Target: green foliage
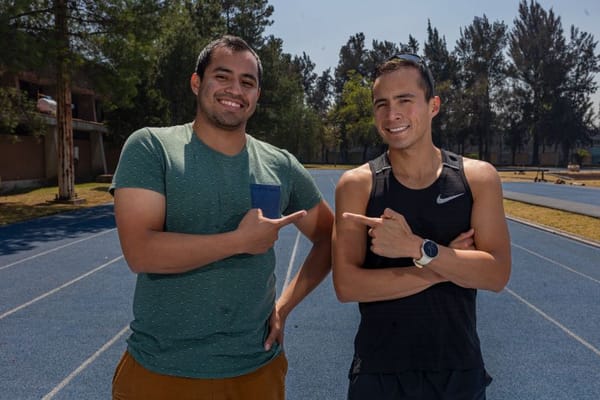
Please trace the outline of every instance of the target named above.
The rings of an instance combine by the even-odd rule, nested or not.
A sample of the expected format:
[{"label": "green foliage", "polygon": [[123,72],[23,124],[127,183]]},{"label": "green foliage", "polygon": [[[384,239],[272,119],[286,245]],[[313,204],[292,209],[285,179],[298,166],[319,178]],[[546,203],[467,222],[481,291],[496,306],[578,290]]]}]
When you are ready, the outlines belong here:
[{"label": "green foliage", "polygon": [[506,24],[499,22],[490,23],[485,15],[481,17],[476,17],[471,25],[461,30],[461,36],[457,42],[455,56],[459,66],[458,72],[461,83],[462,95],[469,105],[468,109],[472,111],[471,118],[462,120],[470,125],[464,125],[464,130],[476,134],[475,139],[479,146],[479,159],[490,161],[489,153],[492,142],[492,129],[497,116],[492,107],[495,94],[500,92],[503,84],[506,80],[506,68],[503,54],[507,39],[506,33],[507,29]]},{"label": "green foliage", "polygon": [[67,67],[67,74],[74,77],[75,84],[93,87],[94,91],[102,95],[106,108],[131,107],[144,73],[150,69],[156,54],[153,46],[158,33],[156,22],[166,6],[164,2],[156,0],[118,1],[105,1],[79,0],[69,2],[66,10],[67,30],[63,34],[68,43],[66,50],[56,39],[55,13],[58,6],[58,2],[13,0],[9,2],[3,2],[0,14],[7,23],[2,29],[12,32],[11,41],[2,47],[0,60],[5,69],[16,71],[26,71],[45,72],[51,76],[58,68],[57,59]]},{"label": "green foliage", "polygon": [[455,139],[458,135],[463,118],[458,116],[462,113],[463,109],[458,105],[462,97],[457,89],[457,75],[458,65],[454,56],[448,52],[445,39],[439,35],[438,29],[432,27],[428,20],[428,36],[424,46],[424,55],[432,74],[435,78],[436,93],[442,101],[440,111],[434,119],[432,123],[432,134],[434,143],[438,146],[447,147],[452,143],[456,143]]},{"label": "green foliage", "polygon": [[409,38],[408,43],[401,49],[405,52],[409,52],[414,54],[418,54],[419,52],[419,44],[416,38],[415,38],[411,35],[409,35]]},{"label": "green foliage", "polygon": [[365,64],[368,59],[368,53],[365,47],[365,36],[362,32],[351,36],[346,44],[341,48],[338,65],[335,70],[335,92],[338,97],[341,95],[344,85],[348,79],[350,71],[355,71],[364,76],[368,76],[367,68]]},{"label": "green foliage", "polygon": [[[8,22],[8,27],[3,27],[4,33],[15,33],[15,40],[8,43],[11,47],[4,49],[0,58],[9,70],[18,71],[39,72],[40,53],[44,55],[45,67],[55,79],[57,108],[56,121],[58,139],[58,178],[59,188],[58,199],[71,200],[76,196],[74,189],[73,133],[70,103],[73,79],[80,86],[93,87],[96,92],[103,94],[106,102],[115,104],[127,104],[135,93],[135,86],[139,81],[138,69],[148,66],[145,55],[154,37],[153,23],[164,6],[160,0],[114,1],[73,0],[33,1],[13,0],[1,4],[2,22]],[[25,45],[31,46],[31,55],[27,51],[21,55]],[[16,60],[9,60],[8,55],[14,55]]]},{"label": "green foliage", "polygon": [[304,51],[301,57],[295,56],[293,59],[293,63],[301,77],[301,81],[304,91],[307,96],[307,98],[311,96],[315,86],[317,79],[317,75],[314,71],[315,65],[307,54]]},{"label": "green foliage", "polygon": [[365,73],[373,73],[377,66],[389,58],[400,52],[400,47],[396,44],[392,42],[386,41],[381,42],[377,40],[372,40],[372,50],[367,53],[368,55],[365,67]]},{"label": "green foliage", "polygon": [[108,109],[106,113],[106,122],[109,127],[113,137],[113,142],[119,144],[123,143],[128,136],[135,131],[143,127],[150,126],[154,127],[170,125],[169,105],[167,101],[155,87],[147,81],[141,81],[137,87],[136,94],[127,106],[116,107]]},{"label": "green foliage", "polygon": [[307,95],[307,102],[320,117],[324,124],[327,120],[327,114],[331,108],[333,95],[333,87],[334,81],[330,69],[326,69],[316,80],[314,86],[309,91]]},{"label": "green foliage", "polygon": [[583,160],[587,157],[591,157],[591,156],[590,152],[584,149],[578,149],[573,152],[572,157],[573,161],[580,165],[582,164]]},{"label": "green foliage", "polygon": [[257,137],[284,148],[294,153],[298,150],[302,133],[299,128],[302,120],[304,107],[304,94],[301,82],[301,77],[289,54],[282,53],[282,40],[270,37],[264,47],[258,50],[264,69],[264,73],[261,90],[261,94],[257,111],[249,123],[248,131]]},{"label": "green foliage", "polygon": [[227,33],[244,38],[249,45],[255,49],[262,48],[265,42],[264,33],[265,28],[274,22],[270,19],[275,7],[268,5],[268,0],[221,0],[222,12],[226,22]]},{"label": "green foliage", "polygon": [[354,146],[372,142],[369,137],[372,132],[373,123],[372,106],[372,99],[370,85],[362,76],[354,71],[352,71],[348,74],[349,78],[345,84],[343,90],[339,109],[337,113],[338,119],[344,123],[346,132],[349,145]]},{"label": "green foliage", "polygon": [[510,160],[500,160],[511,165],[516,165],[516,153],[524,148],[525,145],[530,139],[527,123],[527,116],[530,108],[526,101],[525,89],[520,85],[511,80],[510,86],[503,86],[495,98],[495,108],[497,113],[496,122],[497,126],[502,127],[500,134],[500,138],[510,150],[511,157]]},{"label": "green foliage", "polygon": [[[115,101],[128,101],[135,92],[133,88],[138,83],[132,76],[137,76],[138,71],[148,66],[148,57],[156,32],[154,28],[156,19],[165,6],[161,0],[142,0],[126,2],[108,1],[77,0],[69,2],[67,12],[67,30],[68,50],[63,55],[71,73],[82,70],[90,72],[86,77],[95,90]],[[0,28],[12,33],[10,42],[3,46],[0,60],[4,67],[14,71],[35,70],[41,68],[43,62],[46,69],[53,69],[58,54],[62,45],[55,40],[55,20],[56,2],[12,0],[1,5],[0,14],[7,24]]]},{"label": "green foliage", "polygon": [[45,2],[40,1],[13,0],[0,2],[0,37],[2,37],[2,46],[0,46],[0,64],[5,70],[13,72],[28,69],[32,66],[40,68],[48,57],[49,53],[47,44],[52,39],[48,36],[46,27],[48,23],[43,15],[35,10],[43,7]]},{"label": "green foliage", "polygon": [[571,27],[571,38],[568,44],[571,67],[568,73],[565,89],[560,98],[556,99],[553,110],[554,122],[547,134],[547,140],[561,147],[563,157],[560,164],[568,164],[567,156],[573,147],[591,144],[593,136],[598,128],[594,124],[594,114],[590,94],[596,92],[598,87],[593,77],[600,71],[600,56],[595,56],[595,49],[597,45],[592,36],[585,32],[580,32],[576,27]]},{"label": "green foliage", "polygon": [[[600,62],[594,37],[571,26],[569,39],[565,37],[560,19],[534,1],[521,1],[512,29],[499,22],[490,22],[484,14],[462,30],[453,52],[448,51],[445,39],[429,22],[423,48],[411,34],[405,44],[375,39],[368,50],[363,33],[352,34],[340,50],[337,67],[318,75],[309,54],[293,55],[284,53],[282,40],[265,34],[265,28],[272,24],[274,9],[266,0],[155,0],[109,1],[69,0],[69,54],[65,59],[73,77],[85,76],[86,84],[102,95],[107,123],[117,138],[124,139],[133,131],[145,125],[167,125],[189,122],[195,114],[195,99],[188,85],[199,51],[212,39],[226,33],[239,35],[257,50],[263,62],[264,76],[258,110],[247,127],[251,134],[288,149],[304,160],[325,159],[329,149],[341,148],[343,154],[351,148],[380,146],[380,140],[373,126],[369,77],[377,65],[402,49],[418,53],[421,48],[436,81],[436,90],[442,101],[441,110],[432,123],[434,143],[459,151],[468,143],[480,144],[479,157],[488,159],[490,146],[501,141],[515,155],[529,139],[533,141],[532,163],[537,163],[537,148],[542,145],[559,146],[565,159],[576,148],[586,145],[598,127],[590,96],[598,89],[595,78],[600,70]],[[0,49],[0,63],[3,71],[33,71],[53,74],[58,48],[53,32],[55,2],[44,0],[11,0],[0,2],[0,34],[4,41]],[[1,122],[9,131],[19,117],[4,112]],[[508,53],[504,48],[508,39]]]},{"label": "green foliage", "polygon": [[332,116],[336,123],[340,133],[340,141],[342,156],[342,161],[346,162],[347,152],[351,149],[359,146],[363,148],[363,155],[367,148],[378,143],[378,137],[373,123],[372,104],[371,83],[363,78],[357,71],[350,71],[348,74],[348,79],[344,85],[340,100]]},{"label": "green foliage", "polygon": [[[197,3],[196,8],[182,7],[174,7],[162,20],[162,33],[157,44],[158,56],[153,69],[147,72],[147,79],[149,86],[155,86],[159,95],[168,104],[168,118],[164,125],[187,123],[192,120],[195,114],[195,105],[194,96],[190,88],[189,80],[195,69],[197,57],[200,51],[212,38],[207,34],[212,34],[218,31],[224,32],[223,22],[217,14],[216,19],[212,24],[208,19],[213,14],[207,10],[208,4]],[[205,26],[212,26],[209,31],[205,31]]]},{"label": "green foliage", "polygon": [[569,68],[569,54],[564,36],[560,17],[555,17],[552,10],[548,11],[544,10],[539,3],[532,1],[528,6],[526,1],[522,0],[519,6],[519,16],[511,33],[509,50],[512,60],[512,69],[517,80],[528,90],[522,93],[527,95],[527,103],[530,104],[531,114],[527,116],[527,123],[531,128],[533,142],[532,161],[534,165],[539,164],[539,147],[543,143],[545,134],[552,129],[552,112],[556,99],[560,98],[564,90]]},{"label": "green foliage", "polygon": [[40,135],[45,133],[45,125],[43,119],[37,110],[35,102],[29,99],[25,93],[19,91],[15,88],[4,88],[0,87],[0,134],[27,134]]},{"label": "green foliage", "polygon": [[[592,134],[598,131],[597,112],[593,108],[590,96],[598,90],[595,78],[600,71],[600,57],[596,52],[597,43],[591,35],[572,27],[569,42],[565,37],[560,19],[551,10],[547,11],[536,1],[521,0],[518,10],[518,16],[511,31],[503,22],[490,22],[485,15],[474,18],[473,23],[461,29],[461,35],[452,54],[448,52],[445,40],[428,21],[428,36],[424,46],[424,54],[436,81],[436,90],[442,101],[441,111],[433,121],[433,142],[460,152],[468,142],[479,145],[478,157],[489,160],[492,146],[501,144],[510,148],[513,163],[516,155],[531,140],[532,149],[531,164],[539,164],[538,150],[541,145],[556,145],[562,148],[561,155],[566,156],[574,146],[588,144]],[[346,44],[341,48],[339,61],[335,73],[336,103],[332,115],[336,134],[343,148],[355,144],[347,129],[353,129],[353,124],[342,117],[354,118],[342,93],[349,78],[349,71],[353,70],[367,77],[375,66],[396,52],[397,45],[392,42],[373,40],[372,50],[365,49],[364,34],[359,33],[351,36]],[[399,46],[407,51],[418,52],[419,43],[410,35],[408,44]]]}]

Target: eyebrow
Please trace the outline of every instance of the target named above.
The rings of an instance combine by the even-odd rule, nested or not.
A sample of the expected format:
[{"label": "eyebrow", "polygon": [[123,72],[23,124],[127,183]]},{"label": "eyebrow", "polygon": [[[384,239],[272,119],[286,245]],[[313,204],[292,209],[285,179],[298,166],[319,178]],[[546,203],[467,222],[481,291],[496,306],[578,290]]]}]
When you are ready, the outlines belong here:
[{"label": "eyebrow", "polygon": [[[414,98],[417,96],[413,93],[399,93],[401,94],[394,95],[391,99],[398,100],[409,98]],[[373,105],[377,105],[383,102],[385,102],[388,100],[385,98],[378,98],[373,100]]]}]

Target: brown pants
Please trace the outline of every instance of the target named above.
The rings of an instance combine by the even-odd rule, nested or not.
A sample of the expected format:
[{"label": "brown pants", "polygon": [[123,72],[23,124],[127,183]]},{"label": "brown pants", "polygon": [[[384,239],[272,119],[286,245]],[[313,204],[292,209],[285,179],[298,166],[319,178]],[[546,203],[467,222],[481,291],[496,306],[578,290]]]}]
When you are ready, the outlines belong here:
[{"label": "brown pants", "polygon": [[113,400],[224,400],[285,400],[285,376],[287,372],[288,364],[285,355],[281,354],[268,364],[248,374],[237,377],[217,379],[205,379],[187,378],[158,374],[144,368],[126,351],[117,366],[113,380],[112,395]]}]

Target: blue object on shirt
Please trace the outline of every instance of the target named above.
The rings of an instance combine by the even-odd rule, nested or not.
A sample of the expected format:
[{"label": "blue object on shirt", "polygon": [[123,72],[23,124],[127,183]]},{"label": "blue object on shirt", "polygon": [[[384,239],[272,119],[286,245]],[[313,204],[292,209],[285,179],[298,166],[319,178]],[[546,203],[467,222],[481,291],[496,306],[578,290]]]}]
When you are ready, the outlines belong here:
[{"label": "blue object on shirt", "polygon": [[250,184],[252,208],[257,208],[261,209],[264,217],[273,219],[280,218],[280,185],[260,184]]}]

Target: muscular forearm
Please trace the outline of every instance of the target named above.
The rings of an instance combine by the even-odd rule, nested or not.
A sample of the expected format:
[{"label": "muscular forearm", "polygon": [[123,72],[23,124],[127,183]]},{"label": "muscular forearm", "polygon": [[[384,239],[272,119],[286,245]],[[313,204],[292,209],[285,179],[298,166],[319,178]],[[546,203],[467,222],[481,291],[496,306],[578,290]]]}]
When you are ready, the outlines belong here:
[{"label": "muscular forearm", "polygon": [[487,252],[476,250],[455,250],[450,248],[439,246],[440,253],[437,258],[425,267],[431,269],[444,277],[450,281],[462,287],[499,291],[503,289],[508,280],[510,271],[510,261]]},{"label": "muscular forearm", "polygon": [[211,235],[199,235],[168,232],[157,232],[149,231],[133,239],[121,239],[122,246],[125,257],[131,270],[136,273],[147,273],[170,274],[181,273],[205,266],[209,264],[243,252],[240,241],[235,231]]},{"label": "muscular forearm", "polygon": [[431,270],[421,270],[415,267],[409,267],[378,269],[365,269],[355,266],[345,267],[345,271],[353,271],[344,275],[344,271],[334,271],[334,283],[338,299],[343,302],[367,302],[398,299],[418,293],[437,283],[445,281],[443,277]]}]

